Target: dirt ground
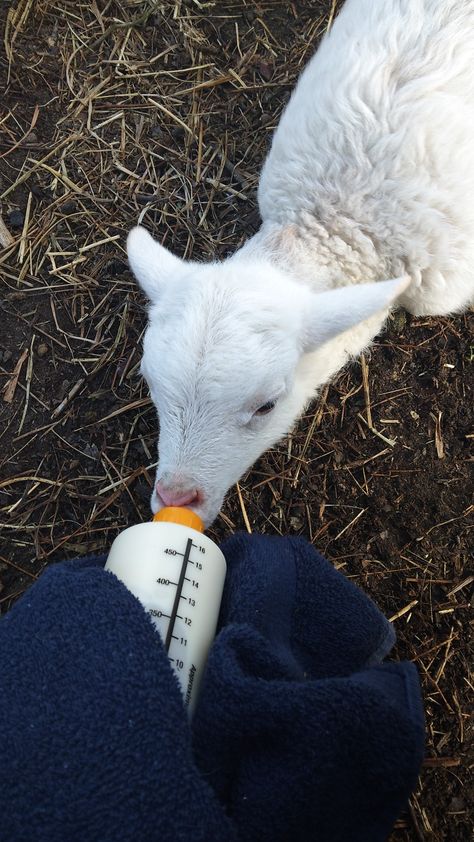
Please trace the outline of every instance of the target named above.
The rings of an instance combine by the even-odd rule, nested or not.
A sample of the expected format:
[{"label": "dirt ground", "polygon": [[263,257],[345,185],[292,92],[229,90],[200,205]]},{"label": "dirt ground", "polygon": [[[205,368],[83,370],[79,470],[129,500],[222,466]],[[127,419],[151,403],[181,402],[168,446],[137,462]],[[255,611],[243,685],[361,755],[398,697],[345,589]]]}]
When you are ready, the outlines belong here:
[{"label": "dirt ground", "polygon": [[[48,564],[62,558],[106,550],[122,527],[150,517],[148,503],[156,458],[157,421],[139,372],[141,338],[146,321],[145,304],[126,266],[124,235],[139,218],[177,253],[199,259],[224,256],[257,228],[256,191],[259,170],[279,115],[299,73],[337,11],[336,2],[185,2],[17,0],[1,5],[0,209],[5,226],[0,261],[0,424],[0,608],[5,612]],[[472,839],[472,752],[467,715],[472,704],[469,641],[472,590],[474,313],[454,318],[412,319],[398,312],[367,355],[343,372],[323,393],[288,440],[266,454],[230,495],[210,535],[219,539],[238,529],[305,536],[369,594],[394,622],[399,637],[395,657],[415,660],[423,683],[427,723],[427,757],[416,794],[395,829],[390,842],[465,842]]]}]

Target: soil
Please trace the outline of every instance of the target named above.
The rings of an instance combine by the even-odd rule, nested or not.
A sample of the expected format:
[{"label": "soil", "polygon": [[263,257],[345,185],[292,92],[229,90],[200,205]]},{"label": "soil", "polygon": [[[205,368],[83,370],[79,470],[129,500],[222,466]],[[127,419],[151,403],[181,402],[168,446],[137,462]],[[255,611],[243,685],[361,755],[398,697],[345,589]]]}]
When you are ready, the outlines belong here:
[{"label": "soil", "polygon": [[[146,223],[178,253],[199,258],[222,257],[258,227],[255,191],[264,152],[293,84],[339,4],[310,2],[246,4],[243,0],[206,4],[165,2],[145,19],[142,3],[101,3],[79,8],[65,0],[3,4],[0,14],[8,52],[1,54],[0,210],[12,241],[1,253],[0,390],[10,384],[12,401],[0,400],[0,607],[3,613],[35,580],[48,563],[107,549],[120,529],[147,518],[156,457],[157,420],[139,373],[140,343],[146,319],[145,304],[126,266],[123,238],[142,212]],[[451,318],[415,319],[397,312],[364,359],[355,361],[323,392],[288,439],[264,455],[229,495],[210,536],[219,539],[239,529],[306,537],[371,596],[394,623],[399,638],[394,656],[416,662],[423,686],[427,726],[427,757],[415,795],[393,832],[390,842],[466,842],[472,839],[472,743],[469,730],[473,560],[472,530],[474,509],[473,453],[474,313]]]}]

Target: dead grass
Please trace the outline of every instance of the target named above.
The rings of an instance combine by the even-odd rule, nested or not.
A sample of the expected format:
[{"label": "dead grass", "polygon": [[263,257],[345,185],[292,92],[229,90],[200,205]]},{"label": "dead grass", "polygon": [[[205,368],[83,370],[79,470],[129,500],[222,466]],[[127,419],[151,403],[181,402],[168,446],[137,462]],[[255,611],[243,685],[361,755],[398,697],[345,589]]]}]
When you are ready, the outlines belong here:
[{"label": "dead grass", "polygon": [[[297,76],[341,4],[334,2],[185,2],[18,0],[3,8],[4,55],[0,59],[0,74],[5,92],[0,119],[0,263],[3,286],[0,349],[1,430],[0,531],[4,546],[0,560],[0,605],[5,609],[28,587],[48,561],[107,549],[119,528],[148,516],[147,502],[155,463],[156,416],[139,375],[140,345],[145,322],[144,305],[127,270],[124,249],[125,232],[140,219],[178,254],[199,259],[225,255],[258,227],[255,196],[260,166],[279,114]],[[412,657],[419,666],[425,690],[428,736],[427,765],[407,815],[399,820],[392,841],[471,839],[468,786],[469,641],[473,502],[472,459],[472,315],[408,323],[399,315],[377,347],[321,393],[318,404],[287,441],[267,454],[231,493],[215,529],[216,538],[240,528],[282,534],[303,534],[370,593],[397,625],[400,657]]]}]

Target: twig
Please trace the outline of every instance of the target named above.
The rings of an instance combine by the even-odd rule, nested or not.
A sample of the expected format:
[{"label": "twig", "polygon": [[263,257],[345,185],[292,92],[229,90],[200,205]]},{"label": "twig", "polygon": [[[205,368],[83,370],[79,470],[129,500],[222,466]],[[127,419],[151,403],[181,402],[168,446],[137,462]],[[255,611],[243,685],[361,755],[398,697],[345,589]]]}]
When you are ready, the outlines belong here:
[{"label": "twig", "polygon": [[244,522],[246,528],[248,533],[251,534],[252,532],[245,505],[243,499],[239,483],[237,483],[236,486],[240,505]]},{"label": "twig", "polygon": [[418,603],[419,599],[413,600],[407,605],[389,618],[389,622],[393,622],[403,616],[414,608]]}]

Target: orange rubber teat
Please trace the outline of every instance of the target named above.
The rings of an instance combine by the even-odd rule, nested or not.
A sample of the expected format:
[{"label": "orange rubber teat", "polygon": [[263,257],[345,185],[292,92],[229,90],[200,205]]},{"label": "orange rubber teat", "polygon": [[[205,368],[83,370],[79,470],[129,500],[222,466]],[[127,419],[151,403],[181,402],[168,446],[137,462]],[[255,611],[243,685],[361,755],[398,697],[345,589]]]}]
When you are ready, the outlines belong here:
[{"label": "orange rubber teat", "polygon": [[163,508],[153,516],[153,522],[167,522],[174,523],[190,527],[199,532],[204,532],[204,524],[200,517],[193,511],[185,507],[170,507],[172,506]]}]

